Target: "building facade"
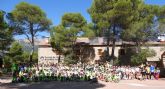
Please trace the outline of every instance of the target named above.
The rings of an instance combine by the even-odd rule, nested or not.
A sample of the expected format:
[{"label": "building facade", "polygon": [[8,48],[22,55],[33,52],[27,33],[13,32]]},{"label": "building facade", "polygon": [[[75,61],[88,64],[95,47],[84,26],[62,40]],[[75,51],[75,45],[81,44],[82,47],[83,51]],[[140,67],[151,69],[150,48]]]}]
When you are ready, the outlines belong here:
[{"label": "building facade", "polygon": [[[89,60],[90,63],[95,63],[93,62],[98,61],[104,59],[103,55],[104,55],[105,52],[109,51],[110,55],[111,53],[111,48],[112,50],[111,42],[108,47],[105,42],[106,42],[104,38],[102,37],[98,37],[90,39],[86,38],[78,38],[76,42],[78,44],[76,48],[77,48],[77,52],[76,53],[80,56],[80,60]],[[61,61],[62,60],[65,58],[54,51],[49,43],[49,38],[46,38],[39,42],[38,51],[38,62],[39,64],[48,63],[58,63],[60,57]],[[142,46],[143,49],[147,48],[155,50],[156,54],[154,57],[148,58],[147,59],[148,62],[159,62],[163,67],[165,64],[165,48],[164,43],[156,42],[148,42],[147,45]],[[133,43],[129,42],[116,42],[116,45],[114,54],[119,60],[119,57],[124,57],[126,58],[122,59],[124,63],[125,62],[128,63],[129,57],[127,57],[126,51],[127,51],[128,55],[130,50],[126,50],[127,49],[136,46]]]}]

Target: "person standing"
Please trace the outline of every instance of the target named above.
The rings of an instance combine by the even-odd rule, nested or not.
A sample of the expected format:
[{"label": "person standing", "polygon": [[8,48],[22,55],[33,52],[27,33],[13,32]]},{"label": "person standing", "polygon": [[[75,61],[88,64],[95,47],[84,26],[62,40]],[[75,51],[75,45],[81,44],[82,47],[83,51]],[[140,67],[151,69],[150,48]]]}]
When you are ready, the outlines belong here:
[{"label": "person standing", "polygon": [[145,66],[143,66],[141,70],[141,72],[143,80],[146,79],[146,73]]},{"label": "person standing", "polygon": [[155,66],[151,65],[150,68],[150,79],[153,79],[154,77]]},{"label": "person standing", "polygon": [[150,79],[150,67],[148,66],[146,66],[145,70],[146,68],[146,75],[147,79]]}]

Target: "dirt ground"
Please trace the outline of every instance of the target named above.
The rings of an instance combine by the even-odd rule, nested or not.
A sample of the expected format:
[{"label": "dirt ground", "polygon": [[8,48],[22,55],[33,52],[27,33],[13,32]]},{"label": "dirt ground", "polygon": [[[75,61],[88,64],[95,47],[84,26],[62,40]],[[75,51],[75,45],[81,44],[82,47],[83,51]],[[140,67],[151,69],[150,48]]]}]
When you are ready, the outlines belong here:
[{"label": "dirt ground", "polygon": [[0,82],[1,82],[0,85],[0,89],[140,89],[144,88],[149,89],[165,89],[165,79],[155,80],[146,80],[142,81],[136,80],[122,80],[118,83],[105,82],[99,81],[99,83],[95,84],[97,83],[83,82],[58,82],[60,81],[46,82],[30,83],[26,84],[28,83],[9,83],[10,81],[10,79],[6,80],[1,79]]}]

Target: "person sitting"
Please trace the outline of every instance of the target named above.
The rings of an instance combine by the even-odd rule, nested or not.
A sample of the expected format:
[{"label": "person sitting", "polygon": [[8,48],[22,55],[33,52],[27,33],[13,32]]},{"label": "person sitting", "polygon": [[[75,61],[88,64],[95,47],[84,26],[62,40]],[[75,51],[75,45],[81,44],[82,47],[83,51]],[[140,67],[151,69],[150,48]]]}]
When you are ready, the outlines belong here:
[{"label": "person sitting", "polygon": [[136,77],[138,80],[142,80],[143,78],[142,79],[142,74],[139,72],[137,72]]}]

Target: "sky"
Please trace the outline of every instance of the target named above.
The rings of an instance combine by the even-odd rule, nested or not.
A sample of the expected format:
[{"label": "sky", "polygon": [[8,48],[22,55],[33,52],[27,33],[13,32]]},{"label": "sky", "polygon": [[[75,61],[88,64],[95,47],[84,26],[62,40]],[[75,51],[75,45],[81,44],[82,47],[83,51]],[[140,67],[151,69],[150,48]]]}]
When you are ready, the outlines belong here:
[{"label": "sky", "polygon": [[[91,5],[93,0],[0,0],[0,10],[3,10],[7,12],[11,12],[15,7],[18,4],[23,1],[39,6],[46,14],[48,18],[52,21],[53,25],[57,25],[60,24],[61,18],[62,17],[64,13],[70,12],[74,12],[81,13],[87,21],[87,22],[91,22],[91,20],[90,16],[87,11],[88,7],[89,9]],[[164,5],[165,5],[165,0],[145,0],[145,3],[149,4]],[[47,35],[49,34],[43,33],[43,35]]]},{"label": "sky", "polygon": [[48,18],[52,20],[53,24],[54,25],[58,25],[60,23],[62,15],[65,13],[70,12],[76,12],[81,13],[89,22],[90,20],[90,16],[87,12],[87,9],[90,8],[91,4],[92,4],[92,0],[0,0],[0,9],[5,11],[8,12],[12,11],[15,7],[15,5],[21,2],[22,1],[29,2],[27,3],[33,4],[38,6],[46,13]]}]

